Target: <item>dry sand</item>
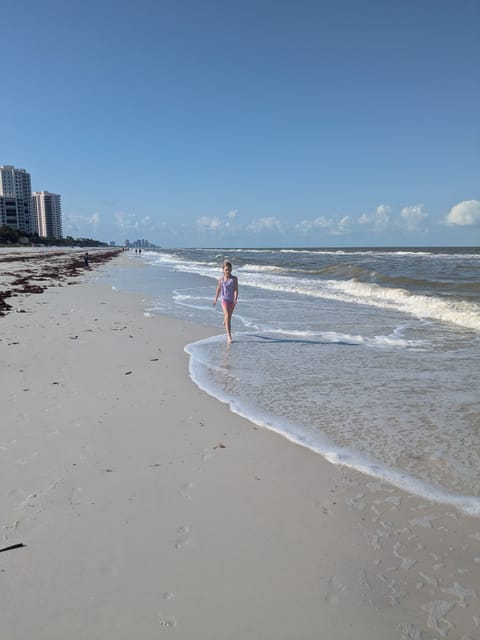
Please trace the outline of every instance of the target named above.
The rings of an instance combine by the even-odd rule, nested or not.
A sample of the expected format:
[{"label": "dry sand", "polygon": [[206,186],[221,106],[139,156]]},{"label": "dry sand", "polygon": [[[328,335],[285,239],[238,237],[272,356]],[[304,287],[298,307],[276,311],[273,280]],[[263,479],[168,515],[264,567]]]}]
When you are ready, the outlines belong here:
[{"label": "dry sand", "polygon": [[[91,271],[74,274],[36,295],[25,293],[7,299],[12,308],[0,321],[1,420],[0,435],[0,536],[0,589],[0,638],[7,640],[121,640],[165,638],[220,640],[311,640],[325,639],[416,640],[480,638],[480,519],[465,517],[450,507],[432,504],[340,466],[333,466],[317,455],[231,413],[228,408],[200,391],[190,380],[184,345],[211,334],[211,329],[161,317],[145,316],[142,297],[117,292],[94,281],[99,270],[112,269],[127,259],[121,255],[108,264],[94,264]],[[0,256],[0,290],[13,285],[7,276]],[[9,273],[25,269],[25,262],[9,262]]]}]

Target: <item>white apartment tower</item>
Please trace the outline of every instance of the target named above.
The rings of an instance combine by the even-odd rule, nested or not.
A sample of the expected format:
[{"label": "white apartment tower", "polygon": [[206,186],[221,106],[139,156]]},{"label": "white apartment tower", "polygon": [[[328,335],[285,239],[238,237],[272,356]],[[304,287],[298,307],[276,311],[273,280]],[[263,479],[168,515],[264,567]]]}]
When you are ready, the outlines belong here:
[{"label": "white apartment tower", "polygon": [[0,167],[0,226],[5,225],[17,229],[26,233],[31,233],[36,230],[32,204],[31,180],[30,175],[25,169],[16,168],[10,165],[5,165]]},{"label": "white apartment tower", "polygon": [[47,191],[34,192],[32,198],[37,230],[39,236],[59,239],[62,238],[62,225],[61,198],[59,194],[51,193]]}]

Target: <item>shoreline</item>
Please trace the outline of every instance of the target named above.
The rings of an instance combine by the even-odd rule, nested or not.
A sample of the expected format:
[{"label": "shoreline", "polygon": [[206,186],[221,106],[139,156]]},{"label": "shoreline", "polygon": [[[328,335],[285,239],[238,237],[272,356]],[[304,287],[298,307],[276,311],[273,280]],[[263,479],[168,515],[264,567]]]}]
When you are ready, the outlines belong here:
[{"label": "shoreline", "polygon": [[[419,479],[399,469],[385,465],[379,465],[378,461],[364,453],[354,452],[350,449],[337,446],[325,436],[321,444],[308,442],[295,434],[295,429],[286,427],[280,422],[275,424],[268,418],[263,419],[251,417],[248,412],[241,409],[236,401],[231,401],[210,389],[203,381],[200,375],[196,375],[190,361],[190,376],[193,382],[203,391],[218,401],[227,404],[231,412],[260,427],[268,430],[282,437],[296,446],[304,448],[318,455],[333,465],[339,465],[359,473],[372,482],[382,482],[419,499],[438,504],[446,508],[453,508],[466,515],[480,518],[480,497],[451,492],[446,489]],[[194,350],[187,344],[185,349],[190,358],[194,357]],[[204,340],[209,342],[212,338],[208,337]]]},{"label": "shoreline", "polygon": [[[73,286],[51,286],[37,295],[18,295],[15,309],[0,319],[3,414],[0,453],[3,472],[1,548],[24,544],[0,554],[0,580],[3,606],[2,629],[8,640],[155,637],[159,634],[186,639],[200,636],[211,639],[318,638],[414,639],[475,637],[479,633],[480,520],[426,501],[344,467],[334,466],[318,455],[240,417],[199,389],[189,378],[186,344],[221,332],[172,318],[145,315],[142,296],[115,291],[95,281],[96,268],[75,279]],[[99,269],[111,269],[124,262],[121,255]]]}]

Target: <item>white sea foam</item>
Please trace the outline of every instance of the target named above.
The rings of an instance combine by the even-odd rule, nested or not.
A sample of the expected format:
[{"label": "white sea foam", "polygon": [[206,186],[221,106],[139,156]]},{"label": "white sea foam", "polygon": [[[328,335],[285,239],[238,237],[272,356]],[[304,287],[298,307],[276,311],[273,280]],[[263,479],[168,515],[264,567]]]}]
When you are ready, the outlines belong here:
[{"label": "white sea foam", "polygon": [[[233,412],[258,425],[278,433],[290,441],[314,451],[333,464],[339,464],[356,470],[367,475],[387,482],[401,489],[429,500],[454,506],[459,510],[470,515],[480,516],[480,497],[457,494],[420,479],[405,471],[394,468],[375,459],[371,456],[351,448],[336,445],[322,432],[305,429],[300,425],[279,416],[264,412],[250,399],[234,396],[229,385],[219,384],[219,380],[224,381],[225,372],[221,364],[217,364],[209,359],[203,347],[225,341],[223,336],[215,336],[186,346],[185,350],[190,356],[189,369],[191,378],[202,390],[228,405]],[[330,336],[333,340],[336,336]]]},{"label": "white sea foam", "polygon": [[454,300],[449,300],[432,296],[413,294],[403,289],[397,289],[380,286],[376,284],[361,283],[354,280],[346,281],[331,281],[326,284],[333,294],[345,294],[347,300],[362,304],[369,304],[380,307],[405,312],[420,318],[428,318],[445,322],[450,322],[473,330],[480,331],[480,309],[478,305],[470,302]]},{"label": "white sea foam", "polygon": [[[466,259],[472,259],[478,261],[478,254],[462,252],[450,253],[439,251],[434,252],[430,251],[408,250],[402,250],[380,251],[371,249],[298,249],[288,248],[290,249],[279,249],[277,253],[292,254],[329,255],[363,256],[392,257],[396,256],[401,257],[405,256],[426,258],[434,260],[441,259],[453,260]],[[240,252],[243,250],[237,250]]]},{"label": "white sea foam", "polygon": [[[315,279],[282,275],[283,268],[272,265],[255,265],[247,264],[240,268],[242,275],[242,286],[249,286],[274,292],[280,292],[341,301],[353,304],[367,305],[409,314],[415,317],[456,324],[475,331],[480,331],[480,305],[471,302],[411,293],[405,289],[386,287],[373,283],[360,282],[354,279],[344,280],[335,280]],[[177,270],[217,279],[219,274],[218,267],[215,263],[191,262],[182,263],[177,260],[162,256],[162,263],[173,262]]]},{"label": "white sea foam", "polygon": [[349,303],[373,306],[398,311],[412,315],[418,318],[428,318],[434,320],[453,323],[480,332],[480,309],[477,304],[464,301],[452,300],[431,296],[413,294],[403,289],[383,287],[379,285],[360,282],[353,279],[349,280],[314,280],[303,278],[296,278],[285,276],[275,277],[264,273],[261,277],[256,277],[253,273],[243,275],[243,283],[263,290],[280,291],[314,297],[337,300]]},{"label": "white sea foam", "polygon": [[244,271],[251,272],[274,272],[283,273],[287,271],[285,268],[273,265],[265,265],[257,264],[259,265],[251,264],[247,263],[237,270],[243,273]]},{"label": "white sea foam", "polygon": [[407,339],[395,335],[395,332],[390,335],[378,335],[371,337],[343,333],[332,331],[318,331],[273,329],[269,329],[269,334],[285,335],[302,338],[312,341],[319,341],[332,344],[341,344],[360,345],[368,347],[411,348],[420,349],[425,347],[429,343],[425,340]]}]

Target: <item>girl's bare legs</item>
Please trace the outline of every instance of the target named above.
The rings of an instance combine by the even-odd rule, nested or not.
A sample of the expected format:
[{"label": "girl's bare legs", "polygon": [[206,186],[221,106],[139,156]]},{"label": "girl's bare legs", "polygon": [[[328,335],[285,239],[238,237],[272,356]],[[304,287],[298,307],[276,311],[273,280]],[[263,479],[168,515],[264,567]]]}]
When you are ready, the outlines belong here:
[{"label": "girl's bare legs", "polygon": [[227,337],[228,342],[233,342],[231,334],[231,319],[234,307],[230,305],[222,304],[224,314],[224,318],[223,323],[226,329]]}]

